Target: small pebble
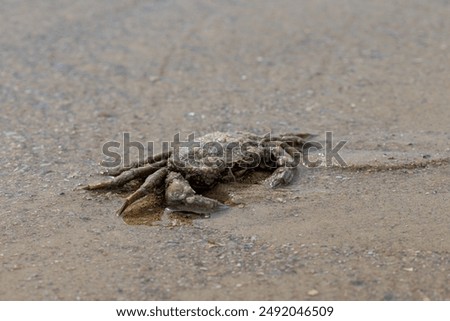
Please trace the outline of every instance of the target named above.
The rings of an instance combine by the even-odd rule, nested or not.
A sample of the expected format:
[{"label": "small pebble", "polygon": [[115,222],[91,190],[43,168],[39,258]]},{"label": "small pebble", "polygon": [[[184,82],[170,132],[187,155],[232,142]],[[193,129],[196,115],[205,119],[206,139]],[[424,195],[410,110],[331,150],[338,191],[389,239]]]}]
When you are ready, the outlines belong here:
[{"label": "small pebble", "polygon": [[319,291],[315,289],[312,289],[310,290],[306,293],[310,296],[315,296],[319,294]]}]

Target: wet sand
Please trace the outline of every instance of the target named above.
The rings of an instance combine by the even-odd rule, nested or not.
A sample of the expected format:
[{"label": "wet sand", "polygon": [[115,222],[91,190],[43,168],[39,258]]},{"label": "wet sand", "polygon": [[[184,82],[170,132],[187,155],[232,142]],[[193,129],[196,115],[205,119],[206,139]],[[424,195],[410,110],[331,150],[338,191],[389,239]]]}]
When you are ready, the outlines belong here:
[{"label": "wet sand", "polygon": [[[450,300],[450,128],[450,7],[448,1],[260,1],[253,3],[242,1],[77,1],[46,1],[3,1],[0,16],[0,200],[1,204],[0,243],[0,300],[253,300]],[[211,194],[241,204],[207,219],[189,219],[173,216],[157,222],[153,218],[151,197],[133,207],[135,219],[126,223],[114,214],[130,191],[96,193],[77,190],[77,186],[105,179],[101,174],[102,143],[120,139],[125,131],[136,141],[162,143],[178,132],[204,134],[215,130],[228,131],[246,130],[258,133],[313,132],[323,141],[326,131],[332,131],[335,142],[348,140],[341,154],[350,167],[301,168],[292,186],[270,191],[258,179],[218,186]]]}]

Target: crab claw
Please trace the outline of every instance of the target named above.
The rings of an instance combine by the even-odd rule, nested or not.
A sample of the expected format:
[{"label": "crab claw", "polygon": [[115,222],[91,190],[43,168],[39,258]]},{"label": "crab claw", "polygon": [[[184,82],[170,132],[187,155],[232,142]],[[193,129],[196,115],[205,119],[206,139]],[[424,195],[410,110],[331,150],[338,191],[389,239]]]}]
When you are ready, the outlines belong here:
[{"label": "crab claw", "polygon": [[229,207],[219,201],[196,194],[185,178],[183,178],[181,174],[173,172],[168,175],[166,182],[166,198],[168,205],[167,211],[175,211],[188,212],[200,214],[210,214],[217,211],[226,209]]},{"label": "crab claw", "polygon": [[212,199],[199,195],[195,195],[185,199],[185,201],[180,203],[173,203],[168,206],[166,210],[170,212],[187,212],[206,215],[213,213],[211,212],[216,212],[228,209],[228,206],[216,200]]}]

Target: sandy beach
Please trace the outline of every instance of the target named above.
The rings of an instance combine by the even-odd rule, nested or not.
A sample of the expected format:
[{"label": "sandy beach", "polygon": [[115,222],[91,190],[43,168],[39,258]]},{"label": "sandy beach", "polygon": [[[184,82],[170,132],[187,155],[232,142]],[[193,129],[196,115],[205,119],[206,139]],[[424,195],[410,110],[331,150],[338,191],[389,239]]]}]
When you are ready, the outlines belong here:
[{"label": "sandy beach", "polygon": [[[450,300],[450,5],[447,0],[347,1],[146,1],[142,0],[57,1],[23,1],[1,1],[0,22],[0,256],[0,300]],[[209,195],[234,202],[230,209],[205,219],[173,215],[162,220],[153,212],[153,195],[136,205],[123,220],[114,214],[134,187],[104,192],[79,191],[79,186],[107,179],[101,175],[104,143],[122,140],[124,132],[134,141],[159,145],[177,133],[202,135],[214,131],[248,131],[258,134],[292,132],[313,132],[322,143],[327,132],[332,132],[334,142],[347,141],[340,154],[348,166],[300,167],[292,185],[273,190],[268,189],[257,174],[245,181],[218,185]]]}]

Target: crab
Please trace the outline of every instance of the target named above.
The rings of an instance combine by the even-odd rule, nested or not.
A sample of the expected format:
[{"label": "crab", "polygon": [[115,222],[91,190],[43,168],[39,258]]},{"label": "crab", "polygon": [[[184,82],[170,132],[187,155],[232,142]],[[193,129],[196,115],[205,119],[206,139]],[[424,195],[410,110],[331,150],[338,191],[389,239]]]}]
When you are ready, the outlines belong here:
[{"label": "crab", "polygon": [[143,183],[135,192],[128,196],[116,214],[120,217],[128,207],[148,194],[159,191],[165,193],[164,197],[169,211],[188,212],[199,214],[208,215],[216,211],[227,208],[224,204],[214,199],[203,196],[201,192],[212,188],[219,182],[234,180],[253,170],[268,170],[273,173],[264,181],[268,188],[273,188],[289,184],[293,178],[302,153],[306,153],[310,146],[314,146],[313,142],[307,141],[315,135],[304,133],[293,134],[289,133],[276,136],[267,135],[261,136],[246,132],[227,133],[223,132],[213,132],[193,140],[189,139],[190,146],[179,147],[173,144],[171,149],[147,158],[140,162],[135,162],[125,166],[114,167],[106,171],[106,175],[113,176],[110,180],[81,187],[86,190],[113,189],[118,188],[135,179],[146,179]]}]

